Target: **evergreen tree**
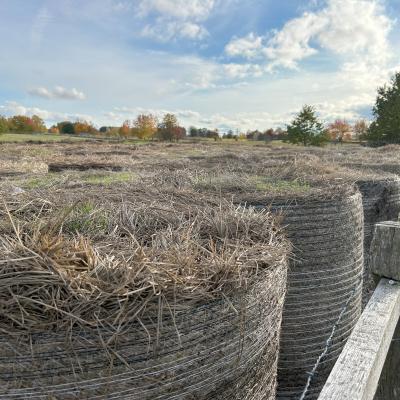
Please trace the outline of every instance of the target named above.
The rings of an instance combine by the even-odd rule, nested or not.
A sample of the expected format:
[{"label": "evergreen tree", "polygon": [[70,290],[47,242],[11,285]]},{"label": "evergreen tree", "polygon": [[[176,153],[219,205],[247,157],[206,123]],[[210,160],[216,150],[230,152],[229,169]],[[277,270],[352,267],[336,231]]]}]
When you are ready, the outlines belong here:
[{"label": "evergreen tree", "polygon": [[57,124],[57,126],[58,128],[60,133],[65,134],[74,134],[75,132],[74,124],[69,121],[64,121]]},{"label": "evergreen tree", "polygon": [[386,143],[400,143],[400,73],[398,71],[392,79],[390,84],[379,88],[378,93],[373,111],[374,119],[369,129],[367,136],[367,141],[385,144]]},{"label": "evergreen tree", "polygon": [[301,144],[305,146],[313,145],[318,146],[325,144],[328,140],[328,136],[322,124],[317,118],[315,110],[312,106],[305,105],[290,125],[287,126],[287,141],[294,144]]}]

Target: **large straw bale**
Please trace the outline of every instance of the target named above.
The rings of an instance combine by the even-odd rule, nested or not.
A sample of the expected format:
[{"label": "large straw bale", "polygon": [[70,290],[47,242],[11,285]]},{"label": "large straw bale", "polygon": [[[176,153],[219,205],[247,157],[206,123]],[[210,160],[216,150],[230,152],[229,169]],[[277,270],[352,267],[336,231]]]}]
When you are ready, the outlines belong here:
[{"label": "large straw bale", "polygon": [[286,262],[289,247],[274,216],[268,212],[260,213],[224,203],[219,207],[208,207],[179,210],[179,202],[131,202],[118,205],[114,202],[101,210],[83,209],[90,212],[97,212],[108,220],[97,233],[75,224],[81,203],[61,206],[52,199],[37,198],[26,203],[8,202],[2,211],[1,218],[10,220],[10,224],[3,223],[0,245],[0,351],[0,399],[83,399],[136,399],[274,399],[279,335],[283,303],[286,287]]},{"label": "large straw bale", "polygon": [[361,312],[362,273],[363,267],[363,211],[360,193],[345,187],[325,188],[324,196],[299,198],[294,197],[276,198],[266,196],[246,201],[251,205],[283,213],[287,233],[294,249],[294,257],[289,267],[288,284],[288,294],[285,302],[282,326],[280,359],[278,369],[278,399],[298,399],[306,384],[309,372],[313,367],[325,347],[334,325],[346,303],[347,308],[334,334],[331,346],[319,366],[317,375],[313,379],[306,399],[316,399],[354,326]]}]

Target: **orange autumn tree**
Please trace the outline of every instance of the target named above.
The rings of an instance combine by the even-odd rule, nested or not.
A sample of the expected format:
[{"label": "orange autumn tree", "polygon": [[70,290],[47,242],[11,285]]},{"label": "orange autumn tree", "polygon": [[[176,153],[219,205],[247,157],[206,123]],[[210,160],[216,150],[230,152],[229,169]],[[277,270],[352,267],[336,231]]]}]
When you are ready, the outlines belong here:
[{"label": "orange autumn tree", "polygon": [[119,135],[125,139],[129,137],[131,133],[131,124],[129,120],[126,120],[119,129]]},{"label": "orange autumn tree", "polygon": [[54,125],[50,127],[48,131],[50,133],[55,134],[59,134],[60,132],[59,133],[59,128],[56,126]]},{"label": "orange autumn tree", "polygon": [[328,129],[328,133],[330,137],[331,140],[339,141],[340,142],[351,139],[352,126],[351,128],[351,126],[346,120],[338,119],[333,122],[334,123],[329,124]]},{"label": "orange autumn tree", "polygon": [[96,128],[89,122],[88,122],[84,120],[78,120],[78,121],[74,123],[74,129],[76,134],[80,134],[84,133],[89,134],[93,134],[97,132]]},{"label": "orange autumn tree", "polygon": [[141,139],[149,139],[154,137],[157,131],[157,127],[158,123],[156,116],[149,114],[139,114],[133,123],[133,131],[134,135]]}]

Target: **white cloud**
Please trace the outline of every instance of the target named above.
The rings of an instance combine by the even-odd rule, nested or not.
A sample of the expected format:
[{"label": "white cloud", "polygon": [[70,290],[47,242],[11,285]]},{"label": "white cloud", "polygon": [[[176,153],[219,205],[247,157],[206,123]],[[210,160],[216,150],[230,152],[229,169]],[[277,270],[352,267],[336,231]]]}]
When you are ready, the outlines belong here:
[{"label": "white cloud", "polygon": [[73,120],[71,121],[79,120],[94,121],[94,118],[91,116],[86,114],[72,113],[65,113],[55,112],[47,110],[34,107],[25,106],[17,102],[13,101],[7,101],[2,105],[0,105],[0,113],[4,113],[6,115],[22,115],[29,116],[36,115],[48,122],[59,122],[63,120]]},{"label": "white cloud", "polygon": [[251,33],[246,36],[241,38],[233,38],[225,47],[225,53],[230,56],[239,56],[251,59],[259,56],[263,46],[262,42],[263,40],[262,36],[257,36],[253,33]]},{"label": "white cloud", "polygon": [[168,17],[187,20],[187,19],[202,20],[207,18],[214,6],[215,2],[214,0],[140,0],[138,7],[139,13],[144,16],[152,13],[156,13]]},{"label": "white cloud", "polygon": [[263,69],[260,65],[256,64],[240,64],[231,63],[225,64],[223,66],[224,71],[229,78],[235,79],[239,78],[256,77],[260,77],[263,73]]},{"label": "white cloud", "polygon": [[201,40],[208,36],[208,30],[200,23],[208,18],[215,4],[215,0],[141,0],[138,5],[138,16],[145,17],[151,15],[155,16],[154,21],[145,25],[141,33],[144,36],[156,39],[160,41],[167,41],[177,38],[184,38],[192,40]]},{"label": "white cloud", "polygon": [[[234,57],[241,56],[248,60],[242,64],[226,64],[223,68],[231,79],[262,75],[280,68],[298,70],[301,61],[319,53],[330,58],[332,66],[337,65],[335,72],[313,74],[315,80],[294,100],[314,104],[320,109],[321,116],[327,120],[342,117],[352,120],[359,117],[359,109],[372,106],[375,96],[377,87],[383,85],[399,66],[393,63],[393,50],[390,45],[389,36],[394,23],[386,14],[381,0],[324,0],[317,3],[319,10],[304,13],[299,17],[287,21],[282,28],[262,36],[252,33],[241,38],[234,38],[225,46],[225,54]],[[299,81],[301,79],[300,70],[297,75]],[[329,81],[323,76],[331,76]]]},{"label": "white cloud", "polygon": [[315,104],[317,110],[322,118],[326,121],[332,121],[336,119],[345,119],[352,122],[362,117],[359,112],[360,108],[365,107],[369,107],[373,104],[375,97],[366,93],[356,95],[352,95],[348,96],[343,99],[331,101],[326,101],[319,103]]},{"label": "white cloud", "polygon": [[83,100],[87,97],[85,95],[82,91],[78,91],[76,88],[68,89],[61,86],[57,86],[52,89],[48,89],[44,87],[40,87],[29,89],[28,93],[35,96],[51,99],[58,99],[79,100]]},{"label": "white cloud", "polygon": [[200,40],[206,37],[208,34],[207,30],[202,26],[196,23],[185,21],[165,21],[161,18],[156,21],[156,23],[151,25],[149,24],[145,26],[141,32],[143,36],[153,38],[159,41],[164,42],[170,41],[171,39],[178,38],[185,38],[193,40]]},{"label": "white cloud", "polygon": [[256,36],[253,32],[242,38],[234,38],[226,45],[225,52],[232,57],[241,55],[246,58],[253,58],[264,55],[270,70],[280,67],[291,69],[296,69],[300,61],[317,53],[324,49],[341,57],[346,61],[357,60],[358,63],[367,62],[374,65],[384,65],[389,61],[391,54],[388,38],[389,33],[393,25],[393,21],[386,16],[380,0],[327,0],[323,8],[315,12],[306,12],[301,16],[288,21],[281,30],[272,32],[272,36]]},{"label": "white cloud", "polygon": [[297,62],[302,59],[317,53],[317,50],[310,45],[311,39],[323,29],[325,29],[327,21],[325,17],[311,13],[305,13],[302,17],[294,19],[286,23],[283,29],[274,33],[274,36],[269,40],[268,45],[262,50],[270,62],[270,68],[281,66],[292,69],[297,68]]},{"label": "white cloud", "polygon": [[[296,68],[299,61],[314,54],[318,51],[316,47],[319,46],[345,58],[355,59],[359,62],[367,62],[376,65],[383,65],[390,59],[390,52],[388,40],[388,35],[392,26],[392,22],[384,13],[379,0],[328,0],[326,7],[315,13],[306,13],[301,17],[290,21],[278,32],[271,38],[265,50],[267,57],[272,60],[271,67],[282,66],[289,68]],[[310,44],[315,41],[315,47]]]},{"label": "white cloud", "polygon": [[52,93],[47,89],[43,87],[39,87],[35,88],[28,90],[28,93],[35,96],[46,98],[52,98]]},{"label": "white cloud", "polygon": [[379,57],[379,61],[388,61],[389,52],[388,35],[392,27],[393,23],[385,14],[379,0],[330,0],[326,9],[320,14],[320,18],[326,18],[328,22],[327,29],[323,29],[318,35],[318,40],[322,47],[329,49],[339,54],[350,55],[364,54],[369,57]]}]

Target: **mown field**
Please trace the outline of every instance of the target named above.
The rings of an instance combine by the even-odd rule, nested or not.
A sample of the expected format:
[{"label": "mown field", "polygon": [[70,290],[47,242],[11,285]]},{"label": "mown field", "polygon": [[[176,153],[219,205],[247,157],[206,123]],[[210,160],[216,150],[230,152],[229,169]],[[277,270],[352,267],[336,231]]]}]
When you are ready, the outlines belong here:
[{"label": "mown field", "polygon": [[[352,144],[307,148],[279,143],[228,141],[111,143],[106,141],[24,141],[20,139],[0,142],[0,337],[7,345],[0,349],[1,360],[9,360],[0,365],[0,396],[13,399],[25,392],[56,398],[126,398],[143,390],[144,399],[177,397],[206,399],[299,398],[309,377],[308,373],[323,350],[334,326],[332,345],[309,389],[316,398],[373,289],[368,268],[368,253],[374,224],[378,221],[397,218],[400,210],[400,146],[394,145],[374,149]],[[334,323],[346,306],[341,323]]]}]

